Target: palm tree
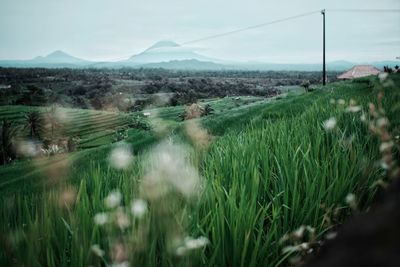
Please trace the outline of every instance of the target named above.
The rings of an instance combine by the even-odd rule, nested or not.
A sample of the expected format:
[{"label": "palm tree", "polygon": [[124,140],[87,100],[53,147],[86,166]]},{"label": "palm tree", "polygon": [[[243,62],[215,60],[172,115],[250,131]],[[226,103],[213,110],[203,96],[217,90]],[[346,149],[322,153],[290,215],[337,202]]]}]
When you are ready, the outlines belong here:
[{"label": "palm tree", "polygon": [[16,129],[17,128],[13,127],[12,123],[5,119],[2,122],[0,134],[1,161],[2,164],[6,164],[9,160],[11,160],[15,158],[15,154],[13,150],[14,140]]},{"label": "palm tree", "polygon": [[43,130],[43,122],[41,114],[37,111],[31,111],[26,114],[25,115],[25,129],[28,129],[29,131],[29,135],[31,138],[35,138],[40,139],[41,134]]}]

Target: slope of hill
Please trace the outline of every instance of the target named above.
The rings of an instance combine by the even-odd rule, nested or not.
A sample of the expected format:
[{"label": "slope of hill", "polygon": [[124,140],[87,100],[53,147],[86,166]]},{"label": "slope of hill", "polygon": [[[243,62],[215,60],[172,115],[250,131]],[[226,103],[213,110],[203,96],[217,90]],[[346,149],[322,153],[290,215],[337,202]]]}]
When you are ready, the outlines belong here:
[{"label": "slope of hill", "polygon": [[[226,61],[215,58],[208,57],[200,54],[190,47],[182,46],[172,41],[159,41],[142,52],[127,59],[114,62],[93,62],[81,59],[70,55],[60,50],[54,52],[44,57],[40,56],[30,60],[0,60],[0,66],[5,67],[17,67],[32,68],[36,67],[55,68],[65,67],[78,68],[121,68],[125,67],[138,68],[160,68],[173,69],[212,70],[228,69],[237,70],[261,70],[284,71],[317,71],[321,70],[321,64],[302,63],[296,64],[288,64],[256,62],[250,63],[230,61]],[[341,71],[349,69],[355,65],[360,64],[342,60],[340,61],[327,62],[327,69],[333,71]],[[373,65],[378,68],[382,68],[387,65],[393,67],[400,64],[398,61],[381,61],[377,62],[363,62],[362,64]]]},{"label": "slope of hill", "polygon": [[50,68],[69,67],[73,68],[79,67],[83,67],[92,63],[89,61],[72,56],[60,50],[58,50],[51,53],[46,56],[39,56],[29,60],[6,60],[0,61],[0,66],[7,67],[41,67]]},{"label": "slope of hill", "polygon": [[181,70],[221,70],[234,69],[234,68],[229,66],[216,63],[209,61],[201,61],[194,59],[187,59],[183,60],[172,60],[165,62],[149,63],[141,65],[140,66],[140,67],[147,68],[157,68]]},{"label": "slope of hill", "polygon": [[70,64],[85,65],[89,63],[89,61],[84,60],[70,55],[60,50],[57,50],[44,57],[39,56],[33,59],[32,62],[42,63],[53,64]]},{"label": "slope of hill", "polygon": [[155,63],[174,61],[187,60],[207,61],[216,63],[219,60],[209,58],[199,54],[194,51],[190,48],[181,46],[173,41],[161,41],[156,43],[141,53],[130,57],[127,61],[130,63],[140,64]]},{"label": "slope of hill", "polygon": [[[184,195],[178,194],[176,199],[171,200],[173,193],[163,198],[161,202],[152,202],[154,195],[143,195],[141,184],[146,174],[143,170],[152,164],[146,151],[136,154],[129,168],[117,171],[109,166],[108,159],[113,146],[102,147],[86,152],[73,160],[69,178],[58,187],[48,188],[42,192],[32,191],[19,195],[2,188],[1,200],[0,231],[6,240],[14,241],[18,232],[18,242],[7,242],[13,245],[1,251],[0,264],[7,266],[8,262],[27,263],[35,262],[40,265],[55,266],[81,266],[111,260],[116,252],[107,252],[116,244],[109,241],[128,242],[133,251],[127,252],[130,263],[139,266],[211,266],[282,266],[288,258],[298,252],[297,245],[285,244],[278,241],[292,231],[296,236],[310,232],[311,238],[299,242],[313,242],[311,246],[317,245],[314,235],[319,239],[329,230],[350,216],[352,210],[344,200],[349,193],[356,195],[358,211],[365,211],[375,192],[377,181],[382,178],[383,169],[371,169],[375,160],[380,158],[379,143],[368,134],[368,126],[360,122],[360,113],[346,112],[341,102],[349,103],[355,101],[367,112],[368,102],[376,102],[378,80],[374,79],[330,84],[325,88],[319,87],[313,92],[301,95],[292,95],[248,109],[239,107],[232,112],[224,111],[198,120],[199,124],[211,133],[218,136],[207,150],[194,148],[185,156],[195,168],[199,168],[203,178],[201,200],[183,206]],[[114,216],[127,209],[128,219],[132,218],[130,203],[135,198],[143,198],[151,204],[146,207],[147,214],[139,218],[133,218],[132,223],[121,230],[117,225],[114,232],[106,230],[119,220],[113,218],[104,228],[102,220],[95,224],[93,218],[95,214]],[[192,253],[183,255],[176,253],[167,241],[172,238],[171,245],[181,236],[189,238],[203,235],[209,240],[207,248],[200,248]],[[384,97],[384,105],[392,108],[387,110],[387,115],[394,129],[399,125],[398,110],[399,90],[387,90]],[[185,142],[185,122],[163,135],[172,143]],[[104,206],[104,198],[109,194],[114,194],[117,188],[121,193],[121,206],[114,210]],[[337,119],[336,129],[324,129],[323,122],[332,117]],[[136,145],[140,141],[136,135],[126,141]],[[394,77],[395,88],[400,87],[400,79]],[[7,180],[7,172],[1,172],[2,181]],[[170,237],[171,229],[178,231],[178,235]],[[293,232],[305,225],[307,230]],[[331,99],[342,100],[330,105]],[[117,240],[113,234],[120,233]],[[167,162],[175,160],[167,157]],[[297,243],[303,246],[310,243]],[[101,258],[95,256],[96,251]]]}]

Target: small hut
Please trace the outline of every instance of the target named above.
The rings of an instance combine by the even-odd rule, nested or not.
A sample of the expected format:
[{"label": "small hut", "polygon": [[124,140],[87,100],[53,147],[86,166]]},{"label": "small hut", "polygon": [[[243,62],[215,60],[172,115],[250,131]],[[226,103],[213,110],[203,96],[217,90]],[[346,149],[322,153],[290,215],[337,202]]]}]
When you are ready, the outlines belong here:
[{"label": "small hut", "polygon": [[340,80],[346,80],[358,78],[365,77],[373,75],[378,75],[382,71],[371,65],[357,65],[359,66],[355,66],[349,70],[342,74],[337,77]]}]

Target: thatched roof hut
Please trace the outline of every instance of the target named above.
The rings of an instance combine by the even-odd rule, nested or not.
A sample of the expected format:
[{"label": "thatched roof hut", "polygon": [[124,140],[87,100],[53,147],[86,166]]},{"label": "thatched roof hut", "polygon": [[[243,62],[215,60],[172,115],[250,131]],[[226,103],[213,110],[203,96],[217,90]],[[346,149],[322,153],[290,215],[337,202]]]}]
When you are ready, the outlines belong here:
[{"label": "thatched roof hut", "polygon": [[339,79],[344,80],[358,78],[365,77],[373,75],[378,75],[382,71],[378,69],[371,65],[357,65],[359,66],[355,66],[349,70],[342,74],[337,77]]}]

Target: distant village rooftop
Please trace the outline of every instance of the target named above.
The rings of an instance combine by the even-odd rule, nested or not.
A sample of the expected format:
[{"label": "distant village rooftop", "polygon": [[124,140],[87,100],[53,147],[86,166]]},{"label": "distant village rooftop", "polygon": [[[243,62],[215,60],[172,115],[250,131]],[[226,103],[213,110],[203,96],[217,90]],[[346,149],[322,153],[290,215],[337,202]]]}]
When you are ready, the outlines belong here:
[{"label": "distant village rooftop", "polygon": [[342,80],[358,78],[365,77],[373,75],[378,75],[382,71],[371,65],[357,65],[359,66],[355,66],[346,72],[338,76],[337,78]]}]

